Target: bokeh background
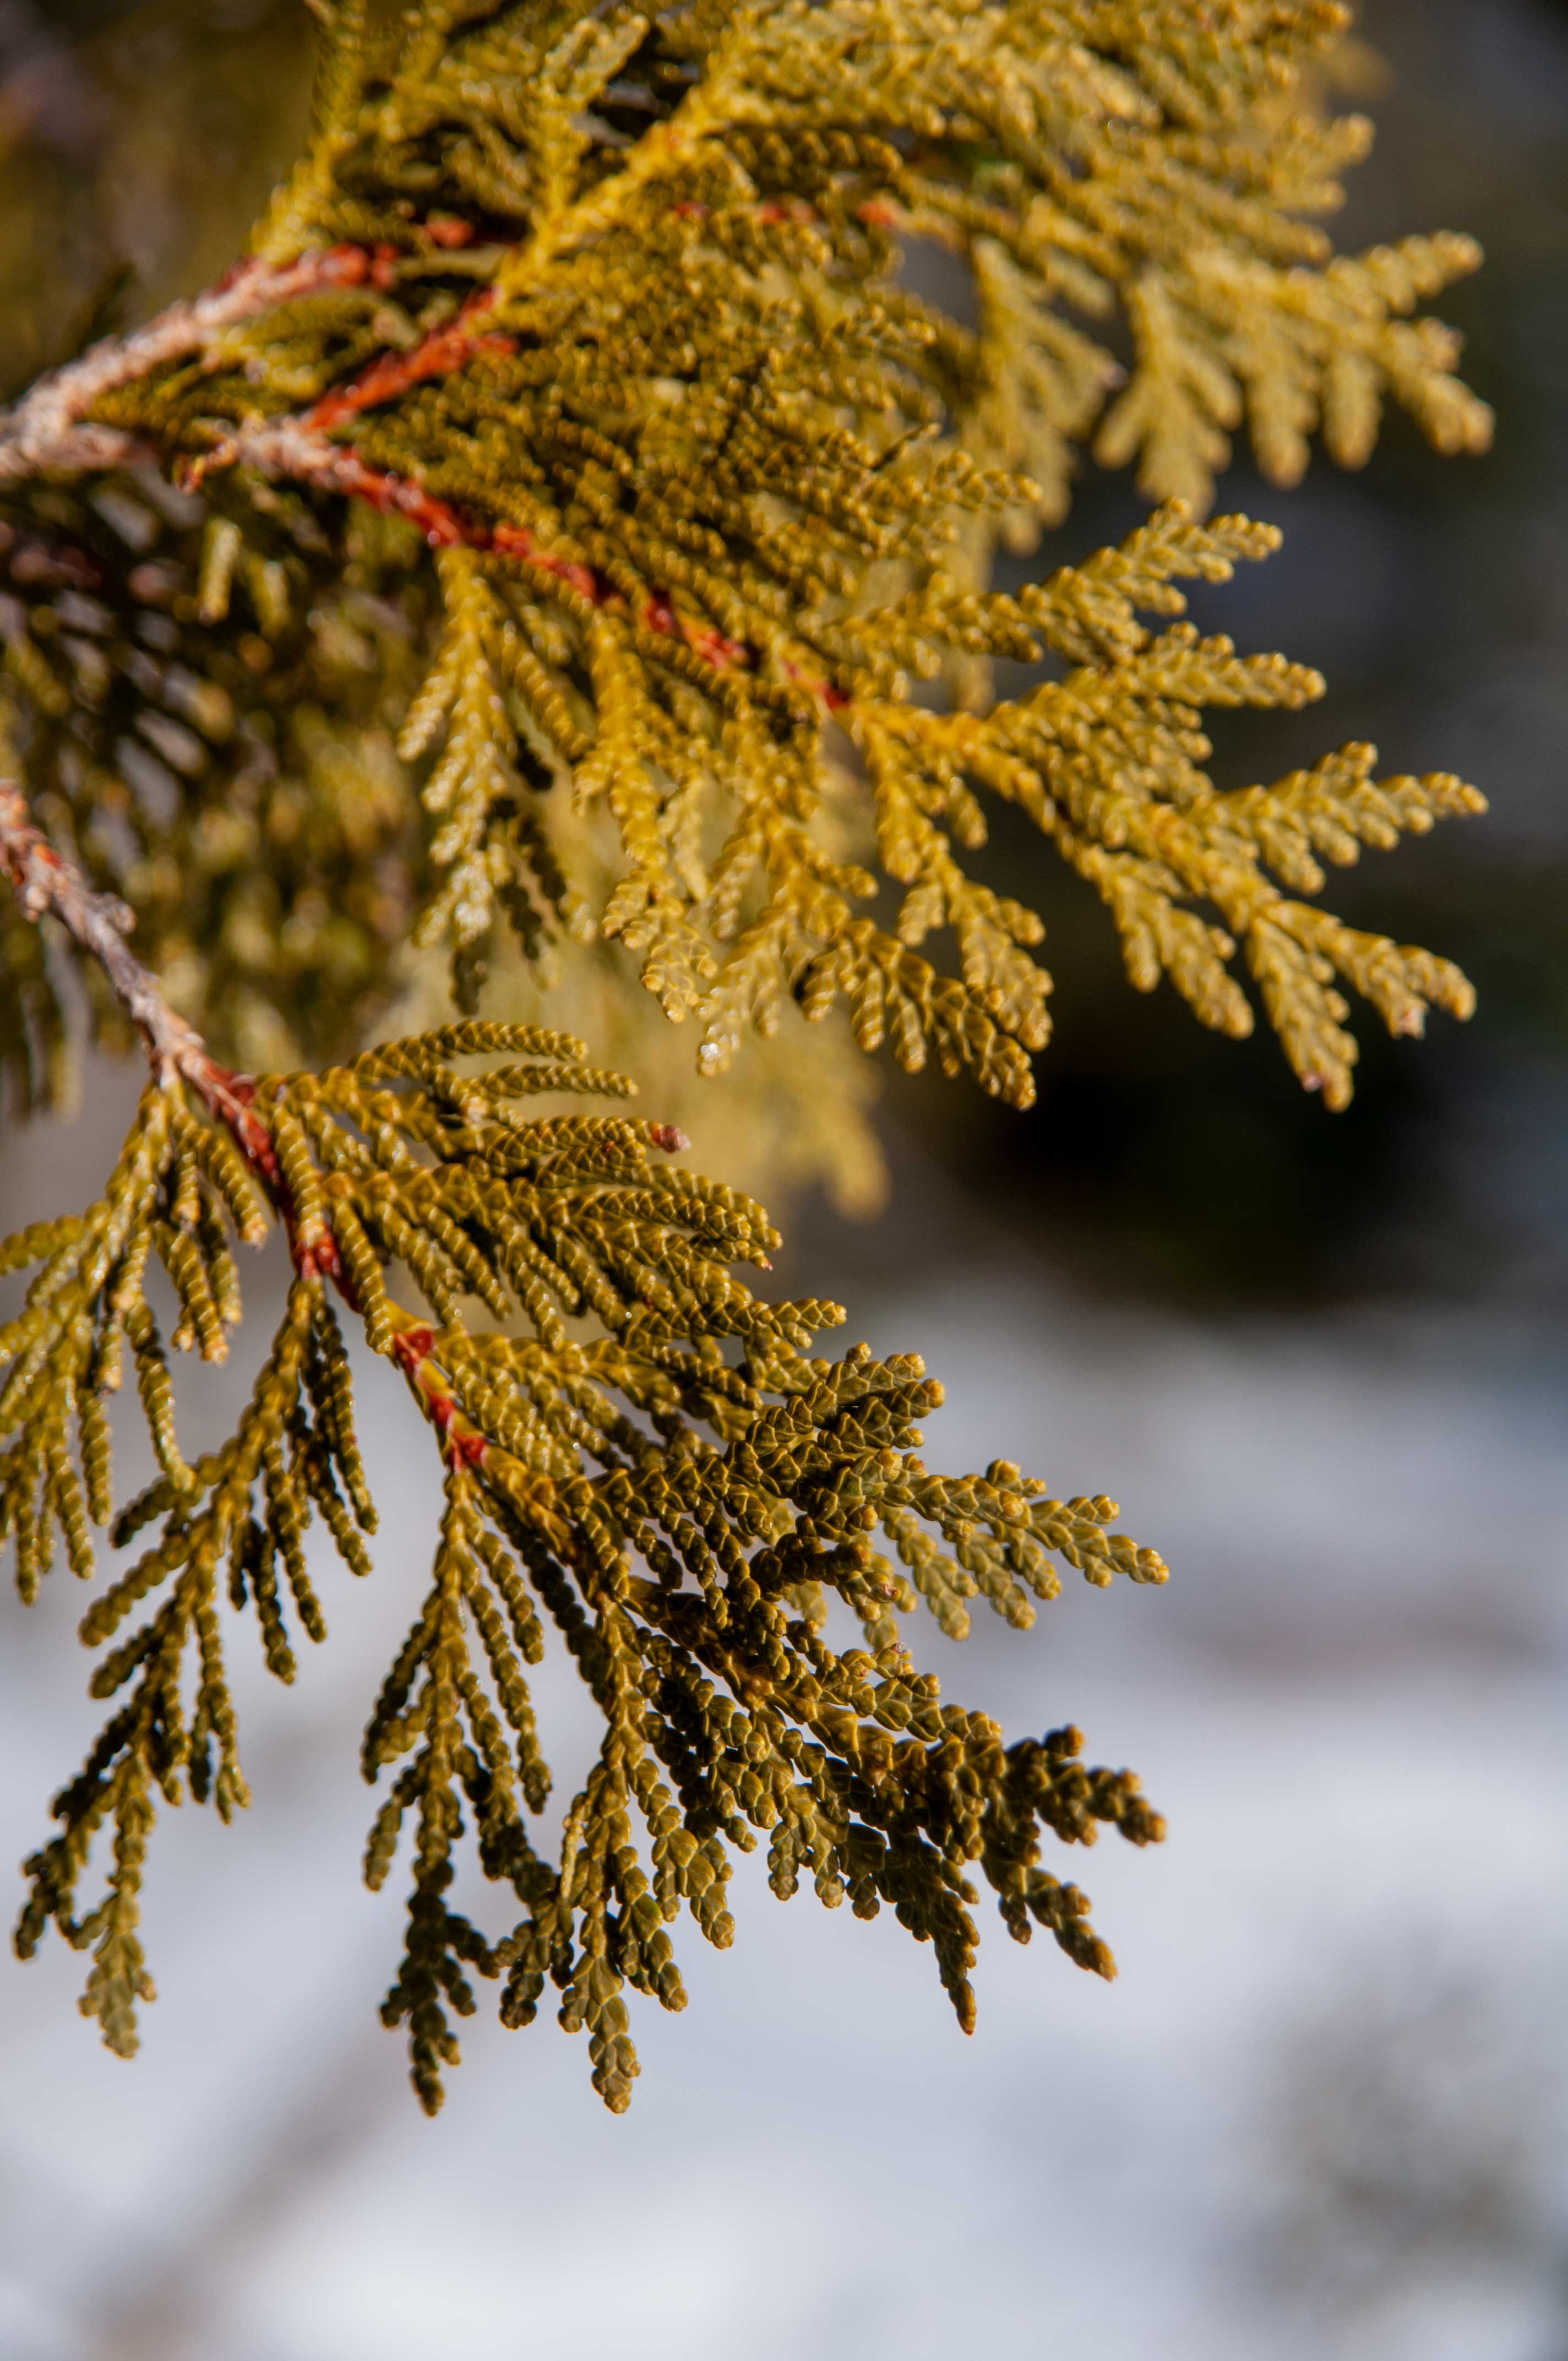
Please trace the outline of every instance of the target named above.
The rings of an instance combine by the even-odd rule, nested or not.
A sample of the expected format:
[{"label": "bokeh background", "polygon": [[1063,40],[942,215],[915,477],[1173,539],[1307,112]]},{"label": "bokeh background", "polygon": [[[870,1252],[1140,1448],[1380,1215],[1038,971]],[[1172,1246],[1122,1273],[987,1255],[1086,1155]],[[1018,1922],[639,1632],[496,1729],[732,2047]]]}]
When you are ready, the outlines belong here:
[{"label": "bokeh background", "polygon": [[[75,1959],[0,1964],[0,2355],[7,2361],[916,2361],[965,2349],[1102,2361],[1565,2361],[1568,2349],[1568,8],[1544,0],[1368,0],[1361,27],[1387,66],[1375,159],[1354,177],[1345,243],[1444,225],[1478,233],[1489,267],[1445,300],[1501,427],[1493,456],[1442,464],[1396,421],[1370,467],[1279,496],[1237,469],[1225,498],[1285,527],[1285,555],[1205,603],[1203,619],[1326,670],[1327,708],[1228,726],[1221,775],[1244,785],[1350,736],[1377,740],[1391,768],[1460,768],[1492,797],[1492,813],[1334,881],[1344,915],[1459,956],[1481,987],[1480,1015],[1419,1045],[1368,1042],[1357,1102],[1337,1121],[1296,1092],[1266,1038],[1238,1047],[1203,1035],[1172,997],[1131,994],[1102,917],[1025,836],[999,828],[992,861],[1048,917],[1058,1026],[1031,1116],[993,1110],[963,1087],[890,1080],[883,1102],[893,1197],[870,1230],[797,1203],[784,1280],[849,1298],[855,1334],[925,1354],[949,1389],[930,1448],[949,1467],[1010,1454],[1066,1490],[1109,1488],[1175,1568],[1164,1592],[1068,1593],[1031,1633],[921,1643],[955,1691],[1025,1730],[1077,1719],[1096,1760],[1136,1763],[1172,1828],[1156,1855],[1104,1846],[1078,1866],[1123,1968],[1111,1988],[990,1935],[973,2042],[956,2035],[924,1955],[891,1924],[776,1905],[743,1864],[732,1950],[684,1944],[692,2007],[640,2020],[643,2078],[628,2119],[602,2114],[579,2048],[547,2023],[519,2037],[476,2020],[444,2115],[420,2118],[373,2006],[394,1959],[397,1900],[357,1884],[367,1801],[352,1761],[363,1706],[422,1575],[431,1489],[378,1371],[362,1395],[384,1512],[375,1583],[332,1582],[334,1635],[287,1694],[257,1678],[244,1699],[255,1810],[231,1832],[186,1811],[160,1829],[147,1926],[162,1995],[134,2067],[109,2059],[74,2014]],[[214,269],[300,128],[306,86],[298,0],[0,0],[0,373],[17,384],[118,299],[139,308]],[[71,1633],[78,1603],[58,1579],[30,1613],[0,1601],[0,1863],[27,1850],[95,1721]],[[0,1135],[0,1213],[7,1228],[81,1197],[126,1113],[129,1077],[98,1069],[70,1129]],[[1051,558],[1091,548],[1136,516],[1127,487],[1088,475]],[[568,1680],[543,1695],[563,1777],[587,1733]],[[194,1417],[219,1430],[228,1375],[206,1381]]]}]

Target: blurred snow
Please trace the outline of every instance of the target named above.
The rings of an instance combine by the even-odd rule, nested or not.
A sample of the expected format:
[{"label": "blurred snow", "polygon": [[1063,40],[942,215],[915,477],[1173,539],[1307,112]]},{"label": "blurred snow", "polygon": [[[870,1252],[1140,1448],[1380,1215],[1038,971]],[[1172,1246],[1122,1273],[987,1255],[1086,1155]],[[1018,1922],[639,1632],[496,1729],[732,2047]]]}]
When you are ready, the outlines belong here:
[{"label": "blurred snow", "polygon": [[[892,1923],[773,1904],[753,1861],[742,1866],[730,1952],[677,1935],[692,2006],[677,2019],[638,2006],[643,2078],[629,2118],[609,2118],[588,2089],[583,2048],[545,2022],[519,2037],[476,2019],[443,2116],[424,2122],[372,2012],[396,1954],[398,1899],[357,1885],[368,1799],[352,1763],[358,1723],[426,1568],[433,1492],[384,1371],[367,1369],[360,1399],[384,1510],[377,1573],[366,1586],[323,1567],[333,1635],[290,1693],[247,1672],[244,1728],[256,1809],[229,1832],[192,1809],[167,1817],[155,1842],[147,1933],[161,1994],[134,2066],[104,2055],[72,2008],[81,1963],[60,1949],[0,1971],[0,2355],[19,2361],[392,2361],[472,2353],[604,2361],[633,2345],[651,2361],[878,2361],[985,2348],[1128,2361],[1371,2354],[1391,2361],[1557,2361],[1568,2338],[1557,1993],[1568,1951],[1568,1752],[1563,1735],[1568,1481],[1561,1356],[1528,1329],[1476,1315],[1379,1312],[1224,1329],[1099,1305],[984,1270],[872,1306],[871,1341],[923,1349],[951,1397],[927,1433],[931,1464],[957,1468],[1009,1453],[1064,1490],[1118,1488],[1127,1527],[1171,1557],[1168,1589],[1069,1590],[1025,1637],[980,1627],[961,1653],[927,1630],[918,1644],[954,1696],[998,1709],[1014,1732],[1077,1719],[1095,1760],[1134,1761],[1172,1823],[1168,1844],[1141,1856],[1112,1840],[1067,1866],[1090,1889],[1123,1972],[1110,1988],[988,1925],[973,2042],[955,2033],[925,1954]],[[1387,2267],[1351,2294],[1270,2276],[1269,2244],[1310,2200],[1290,2121],[1328,2029],[1354,2033],[1372,1986],[1408,1987],[1417,2087],[1398,2102],[1420,2144],[1422,1972],[1452,1969],[1475,1994],[1475,2089],[1503,2094],[1527,2160],[1497,2191],[1508,2228],[1478,2249],[1359,2220]],[[59,1575],[37,1609],[0,1609],[0,1860],[26,1850],[93,1722],[69,1628],[79,1604]],[[563,1784],[587,1743],[588,1718],[558,1667],[543,1684],[542,1719]],[[1433,2117],[1451,2147],[1484,2108]],[[1339,2114],[1357,2136],[1355,2070]]]}]

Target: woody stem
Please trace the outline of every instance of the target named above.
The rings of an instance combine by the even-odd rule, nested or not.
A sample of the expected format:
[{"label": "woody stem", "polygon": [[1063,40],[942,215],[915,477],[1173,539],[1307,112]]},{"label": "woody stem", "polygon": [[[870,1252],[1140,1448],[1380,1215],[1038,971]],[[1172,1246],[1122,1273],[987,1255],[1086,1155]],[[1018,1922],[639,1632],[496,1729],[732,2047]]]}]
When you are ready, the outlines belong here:
[{"label": "woody stem", "polygon": [[89,412],[104,395],[173,361],[205,352],[224,332],[279,304],[318,291],[359,284],[372,275],[373,258],[360,247],[344,246],[302,255],[280,268],[252,259],[239,263],[209,289],[168,306],[142,327],[126,335],[103,338],[74,361],[44,375],[0,420],[0,486],[41,473],[77,474],[111,469],[147,454],[135,435],[90,422]]},{"label": "woody stem", "polygon": [[115,895],[93,890],[75,864],[55,849],[33,819],[22,785],[0,773],[0,866],[15,889],[23,916],[34,923],[52,915],[95,962],[140,1034],[150,1062],[160,1082],[180,1075],[206,1097],[214,1064],[199,1034],[170,1007],[156,977],[134,956],[126,939],[135,922],[132,911]]}]

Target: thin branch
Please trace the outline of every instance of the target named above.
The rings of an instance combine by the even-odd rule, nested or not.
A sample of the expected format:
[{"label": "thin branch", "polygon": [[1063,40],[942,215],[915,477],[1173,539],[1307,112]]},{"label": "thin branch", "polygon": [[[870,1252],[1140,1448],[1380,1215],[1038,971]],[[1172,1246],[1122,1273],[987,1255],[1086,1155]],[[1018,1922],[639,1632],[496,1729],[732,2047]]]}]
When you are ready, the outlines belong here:
[{"label": "thin branch", "polygon": [[32,818],[24,791],[16,782],[0,776],[0,863],[15,887],[23,916],[36,924],[47,914],[55,917],[98,966],[137,1029],[159,1079],[178,1074],[189,1079],[192,1060],[207,1055],[196,1031],[169,1005],[155,977],[132,953],[126,939],[134,926],[134,913],[115,895],[93,892],[79,871],[51,845]]},{"label": "thin branch", "polygon": [[0,485],[38,474],[73,474],[106,470],[145,455],[136,436],[89,422],[90,411],[105,394],[174,361],[205,352],[220,335],[262,312],[312,293],[373,281],[378,258],[360,247],[341,246],[300,256],[282,268],[246,259],[197,296],[174,302],[140,328],[124,336],[102,338],[77,359],[41,378],[0,421]]},{"label": "thin branch", "polygon": [[315,403],[306,416],[307,425],[324,432],[367,410],[398,399],[420,383],[455,372],[481,351],[510,355],[517,350],[515,338],[492,332],[486,323],[496,301],[496,290],[487,285],[469,297],[455,319],[431,331],[411,351],[385,353],[347,384],[334,389]]},{"label": "thin branch", "polygon": [[74,864],[52,845],[33,819],[22,785],[0,773],[0,869],[14,886],[23,916],[35,924],[51,915],[95,963],[140,1036],[158,1081],[166,1088],[182,1080],[228,1128],[253,1164],[262,1148],[270,1160],[270,1144],[250,1110],[248,1078],[231,1073],[213,1058],[199,1032],[170,1005],[158,978],[133,954],[126,939],[135,922],[132,911],[115,895],[94,892]]}]

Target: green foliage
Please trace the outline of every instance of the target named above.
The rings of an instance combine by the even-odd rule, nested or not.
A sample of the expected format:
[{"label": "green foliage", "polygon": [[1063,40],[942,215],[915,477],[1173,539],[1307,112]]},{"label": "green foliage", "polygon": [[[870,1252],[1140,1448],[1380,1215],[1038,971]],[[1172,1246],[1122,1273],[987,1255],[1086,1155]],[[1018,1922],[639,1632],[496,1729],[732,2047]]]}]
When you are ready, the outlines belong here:
[{"label": "green foliage", "polygon": [[[317,1515],[352,1573],[365,1575],[375,1515],[356,1440],[347,1352],[326,1288],[335,1276],[376,1352],[400,1368],[442,1444],[447,1496],[430,1592],[392,1664],[365,1737],[366,1776],[390,1778],[367,1850],[367,1880],[382,1883],[411,1817],[414,1874],[404,1956],[383,2015],[409,2026],[414,2084],[430,2109],[457,2050],[447,2015],[473,2009],[466,1969],[501,1979],[504,2021],[531,2023],[547,1978],[563,1993],[562,2024],[588,2031],[596,2088],[619,2111],[637,2070],[622,1994],[627,1985],[677,2008],[685,1999],[665,1927],[685,1906],[709,1941],[729,1942],[728,1857],[767,1833],[772,1888],[786,1897],[807,1871],[822,1901],[873,1916],[883,1902],[923,1940],[967,2028],[976,1862],[1017,1939],[1038,1922],[1080,1966],[1112,1972],[1079,1892],[1036,1864],[1041,1831],[1084,1842],[1106,1821],[1140,1844],[1161,1833],[1130,1773],[1084,1770],[1073,1730],[1006,1746],[990,1718],[945,1705],[903,1646],[898,1619],[923,1601],[955,1638],[976,1595],[1018,1628],[1058,1588],[1052,1553],[1096,1582],[1165,1579],[1159,1557],[1107,1531],[1113,1502],[1054,1499],[1006,1464],[956,1480],[929,1474],[914,1449],[942,1393],[915,1356],[811,1356],[813,1332],[842,1321],[836,1305],[760,1301],[734,1274],[778,1243],[759,1206],[688,1171],[649,1161],[665,1129],[615,1115],[525,1118],[516,1103],[535,1093],[628,1093],[564,1035],[472,1023],[390,1045],[323,1074],[261,1078],[248,1102],[247,1154],[287,1203],[296,1268],[283,1316],[231,1440],[192,1462],[182,1456],[150,1275],[159,1264],[180,1304],[171,1343],[219,1359],[240,1308],[230,1241],[265,1231],[264,1202],[230,1137],[186,1092],[150,1087],[102,1201],[12,1240],[6,1265],[38,1268],[22,1312],[0,1334],[0,1523],[29,1597],[60,1539],[74,1573],[93,1573],[90,1522],[112,1522],[115,1544],[159,1531],[85,1614],[94,1695],[119,1702],[79,1775],[55,1802],[60,1833],[34,1857],[17,1945],[27,1955],[50,1920],[93,1961],[82,2006],[125,2055],[148,1983],[137,1927],[141,1867],[157,1799],[211,1801],[225,1818],[247,1799],[222,1644],[222,1604],[254,1615],[269,1670],[293,1678],[292,1620],[315,1642],[326,1631],[304,1544]],[[523,1667],[540,1662],[553,1624],[605,1719],[602,1750],[548,1860],[529,1833],[551,1790]],[[160,1474],[114,1513],[106,1402],[130,1364]],[[494,1943],[445,1899],[466,1820],[487,1877],[511,1888],[525,1915]],[[106,1893],[84,1908],[76,1890],[104,1825],[114,1832]],[[437,1325],[400,1309],[386,1290],[394,1258],[415,1278]],[[834,1600],[860,1623],[865,1644],[838,1652],[825,1634]],[[522,1060],[473,1073],[450,1063],[483,1051]],[[523,1333],[467,1325],[469,1301]]]}]

